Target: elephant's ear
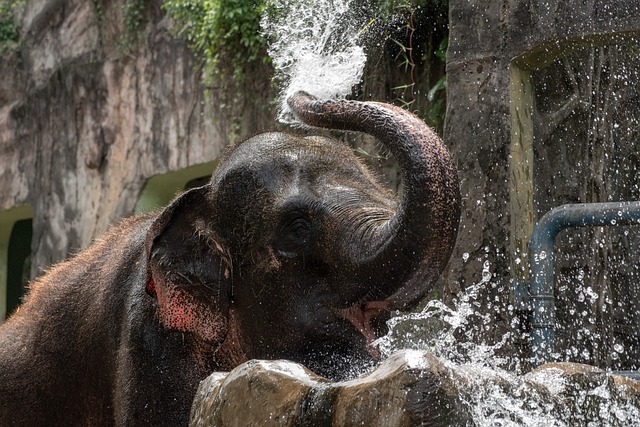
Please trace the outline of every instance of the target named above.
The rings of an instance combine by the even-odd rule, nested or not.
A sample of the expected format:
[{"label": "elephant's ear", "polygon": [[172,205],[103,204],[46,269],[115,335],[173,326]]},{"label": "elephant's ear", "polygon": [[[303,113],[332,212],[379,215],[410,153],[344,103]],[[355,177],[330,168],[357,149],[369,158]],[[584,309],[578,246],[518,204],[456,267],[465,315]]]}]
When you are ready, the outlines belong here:
[{"label": "elephant's ear", "polygon": [[150,227],[146,240],[148,263],[147,293],[157,298],[159,319],[166,329],[196,334],[200,338],[211,344],[221,343],[225,339],[227,332],[231,282],[231,271],[230,260],[220,240],[213,231],[212,223],[214,215],[211,205],[208,201],[208,185],[188,191],[181,195],[160,214]]}]

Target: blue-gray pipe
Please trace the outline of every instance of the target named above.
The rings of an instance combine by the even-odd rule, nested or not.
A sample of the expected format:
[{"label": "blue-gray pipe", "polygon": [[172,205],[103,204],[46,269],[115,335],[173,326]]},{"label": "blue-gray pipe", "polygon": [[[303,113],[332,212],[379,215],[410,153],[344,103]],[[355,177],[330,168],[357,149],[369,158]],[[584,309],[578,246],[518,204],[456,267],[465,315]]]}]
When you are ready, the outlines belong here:
[{"label": "blue-gray pipe", "polygon": [[599,226],[640,225],[640,202],[612,202],[608,203],[570,204],[556,207],[544,215],[535,227],[531,237],[529,254],[531,273],[530,292],[531,322],[531,362],[534,367],[553,360],[553,354],[555,350],[555,327],[554,266],[554,242],[557,235],[564,229],[574,227]]}]

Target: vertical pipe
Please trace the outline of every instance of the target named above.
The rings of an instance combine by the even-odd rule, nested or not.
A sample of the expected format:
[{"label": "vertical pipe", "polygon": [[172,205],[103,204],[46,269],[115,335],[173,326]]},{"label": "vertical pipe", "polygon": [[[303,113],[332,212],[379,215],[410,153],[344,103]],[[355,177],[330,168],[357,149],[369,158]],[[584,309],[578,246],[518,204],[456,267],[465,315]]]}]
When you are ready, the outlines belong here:
[{"label": "vertical pipe", "polygon": [[554,241],[558,234],[566,228],[596,226],[640,225],[640,202],[613,202],[609,203],[570,204],[557,207],[545,214],[535,227],[531,237],[529,255],[531,271],[530,293],[531,315],[531,362],[533,367],[553,360],[553,354],[555,350],[555,308],[553,263],[554,259]]}]

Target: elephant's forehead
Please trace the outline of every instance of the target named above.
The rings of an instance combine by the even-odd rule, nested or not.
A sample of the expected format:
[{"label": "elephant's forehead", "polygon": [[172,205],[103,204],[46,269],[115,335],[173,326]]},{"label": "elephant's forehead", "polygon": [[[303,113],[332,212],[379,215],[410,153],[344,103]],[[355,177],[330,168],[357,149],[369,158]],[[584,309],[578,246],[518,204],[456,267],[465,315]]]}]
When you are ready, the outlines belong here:
[{"label": "elephant's forehead", "polygon": [[349,147],[335,140],[319,136],[303,137],[280,133],[267,133],[251,138],[238,146],[221,166],[219,172],[224,175],[232,173],[247,173],[264,175],[265,180],[277,179],[278,175],[296,172],[311,176],[330,174],[346,167],[358,173],[360,167],[359,162]]},{"label": "elephant's forehead", "polygon": [[346,146],[338,141],[330,138],[319,136],[300,136],[277,132],[272,132],[259,135],[251,138],[239,145],[234,152],[232,157],[244,160],[260,159],[267,155],[268,158],[289,157],[293,156],[299,159],[321,155],[344,155],[344,153],[351,153],[350,149]]}]

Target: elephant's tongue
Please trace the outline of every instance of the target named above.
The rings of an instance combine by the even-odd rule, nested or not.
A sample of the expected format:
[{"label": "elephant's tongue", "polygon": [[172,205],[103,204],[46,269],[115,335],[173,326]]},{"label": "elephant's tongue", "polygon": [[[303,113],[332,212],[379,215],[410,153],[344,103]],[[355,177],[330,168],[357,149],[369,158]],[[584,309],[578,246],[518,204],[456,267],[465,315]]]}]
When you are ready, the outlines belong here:
[{"label": "elephant's tongue", "polygon": [[380,357],[379,351],[372,345],[373,341],[377,338],[371,324],[371,320],[379,316],[389,310],[390,302],[386,301],[372,301],[361,304],[357,304],[349,308],[339,310],[340,315],[345,319],[351,322],[354,326],[366,339],[366,347],[371,356],[377,361]]}]

